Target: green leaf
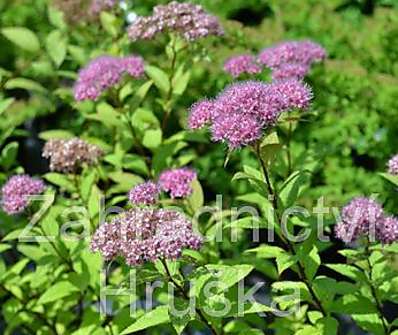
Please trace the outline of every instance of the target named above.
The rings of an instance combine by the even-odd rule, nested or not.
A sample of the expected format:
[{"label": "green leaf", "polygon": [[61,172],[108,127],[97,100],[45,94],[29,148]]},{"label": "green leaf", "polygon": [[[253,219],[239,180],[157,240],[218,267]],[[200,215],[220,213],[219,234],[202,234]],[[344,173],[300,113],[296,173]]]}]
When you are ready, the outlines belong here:
[{"label": "green leaf", "polygon": [[145,131],[144,136],[142,140],[142,144],[146,147],[150,149],[156,149],[162,142],[162,130],[160,129],[149,129]]},{"label": "green leaf", "polygon": [[110,104],[103,102],[102,102],[97,105],[97,113],[95,114],[86,114],[86,118],[98,121],[104,124],[105,126],[110,127],[119,127],[123,125],[123,123],[119,118],[119,114]]},{"label": "green leaf", "polygon": [[65,58],[67,50],[67,40],[64,35],[60,30],[54,30],[47,36],[46,41],[46,48],[49,55],[51,59],[58,68],[63,62]]},{"label": "green leaf", "polygon": [[282,145],[280,144],[278,136],[276,132],[274,131],[263,139],[260,145],[260,152],[261,158],[267,167],[268,166],[274,161],[274,160],[278,151],[282,148]]},{"label": "green leaf", "polygon": [[0,103],[0,115],[8,109],[15,100],[14,98],[6,98],[8,99],[1,100]]},{"label": "green leaf", "polygon": [[99,212],[100,206],[100,201],[102,194],[98,187],[95,185],[93,185],[91,189],[90,198],[89,196],[88,203],[88,209],[90,217],[90,218],[94,218]]},{"label": "green leaf", "polygon": [[36,82],[32,80],[24,78],[14,78],[9,80],[5,83],[4,88],[9,89],[24,89],[28,91],[31,91],[41,93],[47,93],[47,91],[43,86]]},{"label": "green leaf", "polygon": [[147,94],[149,90],[152,86],[154,82],[151,80],[149,80],[141,86],[139,87],[135,94],[139,99],[139,100],[143,100]]},{"label": "green leaf", "polygon": [[74,184],[71,179],[70,179],[65,175],[58,173],[48,173],[44,175],[42,177],[51,183],[70,192],[75,192],[76,188]]},{"label": "green leaf", "polygon": [[173,90],[173,94],[176,95],[182,95],[185,91],[189,82],[191,74],[190,70],[186,72],[181,74],[177,76],[177,75],[173,78],[172,82]]},{"label": "green leaf", "polygon": [[398,186],[398,177],[397,175],[393,175],[386,173],[379,173],[379,175],[396,186]]},{"label": "green leaf", "polygon": [[285,182],[282,186],[279,193],[280,198],[286,208],[292,206],[296,201],[302,190],[303,185],[307,182],[309,178],[307,173],[302,171],[297,171],[292,173]]},{"label": "green leaf", "polygon": [[193,190],[192,194],[189,196],[187,200],[189,204],[191,209],[195,212],[201,208],[204,204],[204,197],[203,190],[200,183],[196,178],[193,182],[192,180],[191,186]]},{"label": "green leaf", "polygon": [[266,245],[260,245],[259,247],[252,249],[247,250],[246,252],[253,252],[257,253],[257,257],[262,258],[268,259],[271,258],[276,258],[282,254],[283,254],[287,253],[281,248],[276,246]]},{"label": "green leaf", "polygon": [[60,129],[52,129],[54,130],[50,130],[44,131],[39,133],[39,138],[44,140],[47,141],[51,139],[70,139],[76,136],[72,133],[66,130]]},{"label": "green leaf", "polygon": [[63,30],[67,27],[66,26],[64,18],[64,13],[56,8],[52,6],[49,6],[48,9],[48,15],[49,21],[53,26],[62,30]]},{"label": "green leaf", "polygon": [[344,264],[326,264],[324,265],[335,271],[351,279],[356,280],[366,279],[365,277],[364,279],[364,275],[360,270],[353,266]]},{"label": "green leaf", "polygon": [[170,89],[170,83],[168,75],[162,70],[160,68],[153,66],[149,65],[145,67],[145,71],[148,76],[152,79],[155,85],[158,89],[164,93],[168,93]]},{"label": "green leaf", "polygon": [[112,14],[104,11],[100,13],[100,21],[102,26],[106,32],[108,32],[111,36],[116,37],[118,34],[119,30],[119,26],[118,22],[117,17]]},{"label": "green leaf", "polygon": [[72,284],[71,282],[67,281],[60,281],[48,289],[42,294],[37,303],[40,305],[41,304],[45,304],[59,300],[72,294],[79,291],[79,288]]},{"label": "green leaf", "polygon": [[124,189],[127,191],[139,183],[143,182],[143,180],[140,176],[133,174],[120,171],[115,171],[117,172],[112,172],[108,175],[110,179],[119,184],[122,184]]},{"label": "green leaf", "polygon": [[89,198],[93,184],[95,183],[96,177],[96,171],[94,170],[92,170],[82,177],[81,182],[80,193],[83,199],[83,200],[87,201]]},{"label": "green leaf", "polygon": [[152,327],[162,324],[170,322],[170,318],[168,310],[168,306],[159,306],[154,309],[146,313],[134,323],[122,331],[120,335],[125,335],[143,330]]},{"label": "green leaf", "polygon": [[280,275],[287,269],[294,265],[297,261],[297,257],[291,255],[286,253],[284,253],[277,256],[276,261],[278,272],[279,276]]},{"label": "green leaf", "polygon": [[301,258],[302,263],[304,264],[304,268],[306,276],[308,280],[312,281],[312,280],[316,274],[319,267],[321,263],[321,260],[319,256],[317,247],[313,245],[313,247],[309,254],[308,255],[304,255]]},{"label": "green leaf", "polygon": [[244,264],[239,265],[230,266],[220,265],[207,265],[208,270],[213,271],[214,276],[219,284],[219,292],[223,292],[237,283],[248,275],[252,271],[254,267],[252,265]]},{"label": "green leaf", "polygon": [[28,51],[33,52],[38,52],[40,49],[40,44],[38,39],[35,33],[28,29],[24,27],[6,27],[1,30],[1,33],[8,39],[16,45],[21,48]]},{"label": "green leaf", "polygon": [[337,335],[338,329],[338,321],[332,317],[324,317],[320,319],[319,319],[316,324],[317,328],[321,331],[321,334],[326,335]]},{"label": "green leaf", "polygon": [[10,143],[6,145],[3,149],[1,153],[1,165],[7,170],[13,165],[17,157],[18,151],[18,146],[19,148],[18,142],[10,142]]}]

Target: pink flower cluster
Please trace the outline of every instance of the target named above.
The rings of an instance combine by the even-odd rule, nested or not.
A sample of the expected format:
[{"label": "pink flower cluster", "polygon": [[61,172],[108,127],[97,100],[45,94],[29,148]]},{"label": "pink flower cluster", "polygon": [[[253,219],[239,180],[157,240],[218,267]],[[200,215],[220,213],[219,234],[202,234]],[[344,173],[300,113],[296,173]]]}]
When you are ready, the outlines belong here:
[{"label": "pink flower cluster", "polygon": [[172,198],[184,198],[190,195],[193,191],[192,186],[193,181],[197,176],[195,171],[191,169],[187,168],[178,168],[164,171],[160,174],[158,183],[161,189],[166,192],[169,192]]},{"label": "pink flower cluster", "polygon": [[376,240],[384,244],[389,244],[398,240],[398,219],[392,216],[385,215],[384,211],[381,205],[375,201],[371,199],[363,197],[357,197],[350,201],[342,210],[341,217],[335,228],[335,235],[340,239],[347,243],[356,240],[362,236],[367,236],[371,241]]},{"label": "pink flower cluster", "polygon": [[137,185],[131,189],[128,196],[131,203],[137,205],[152,205],[157,203],[158,197],[160,193],[160,189],[158,185],[152,181],[148,181]]},{"label": "pink flower cluster", "polygon": [[224,70],[235,78],[239,77],[242,73],[252,74],[256,74],[261,72],[262,70],[261,66],[257,63],[255,57],[251,55],[241,55],[237,56],[234,56],[226,60],[224,64]]},{"label": "pink flower cluster", "polygon": [[174,260],[180,257],[183,249],[187,248],[195,250],[199,249],[203,242],[202,237],[194,232],[191,222],[182,214],[176,211],[161,209],[139,208],[134,208],[119,215],[110,222],[100,226],[92,237],[91,246],[92,251],[99,251],[106,260],[110,260],[118,256],[122,256],[128,265],[135,266],[142,264],[147,261],[153,262],[159,259],[170,259]]},{"label": "pink flower cluster", "polygon": [[389,160],[387,166],[388,164],[388,173],[392,174],[393,175],[398,175],[398,155],[395,155]]},{"label": "pink flower cluster", "polygon": [[191,108],[188,120],[188,124],[191,129],[196,129],[201,128],[207,124],[211,124],[211,130],[213,141],[227,142],[231,150],[254,143],[257,140],[262,136],[263,130],[274,126],[281,113],[296,108],[304,109],[308,108],[312,97],[312,93],[309,87],[301,81],[292,79],[268,84],[258,81],[238,82],[227,87],[219,96],[212,100],[203,100],[194,104]]},{"label": "pink flower cluster", "polygon": [[129,199],[132,204],[137,205],[151,205],[156,204],[160,193],[162,191],[169,193],[172,198],[184,198],[189,196],[193,192],[192,185],[193,180],[197,177],[196,172],[193,170],[185,167],[183,168],[171,169],[163,171],[160,175],[157,183],[150,181],[137,185],[129,191]]},{"label": "pink flower cluster", "polygon": [[2,197],[1,199],[1,203],[3,211],[10,215],[21,213],[23,211],[28,207],[29,203],[29,196],[37,195],[43,192],[45,188],[45,184],[42,180],[33,178],[27,175],[15,175],[10,178],[2,188],[1,193]]},{"label": "pink flower cluster", "polygon": [[116,0],[92,0],[89,10],[90,14],[94,16],[98,16],[102,11],[106,11],[111,9],[116,6],[116,4],[119,2]]},{"label": "pink flower cluster", "polygon": [[89,166],[95,165],[103,154],[103,151],[95,145],[86,142],[79,138],[66,139],[68,140],[60,139],[51,139],[46,142],[43,149],[42,156],[46,158],[50,159],[50,170],[65,173],[74,173],[85,164]]},{"label": "pink flower cluster", "polygon": [[134,78],[140,78],[144,73],[144,62],[142,57],[130,55],[132,56],[123,57],[101,56],[93,60],[84,68],[79,71],[78,79],[74,88],[74,96],[77,101],[88,100],[95,100],[107,89],[114,86],[119,83],[125,73],[126,73]]},{"label": "pink flower cluster", "polygon": [[210,35],[222,35],[223,31],[218,18],[205,12],[201,6],[189,3],[180,3],[176,1],[172,1],[166,5],[158,5],[154,7],[152,16],[139,17],[132,23],[128,29],[129,38],[134,41],[141,39],[151,39],[159,33],[166,32],[175,32],[183,36],[186,40],[191,41]]},{"label": "pink flower cluster", "polygon": [[258,55],[258,61],[262,64],[272,69],[272,76],[273,80],[289,79],[290,78],[303,79],[308,72],[311,65],[313,63],[322,61],[326,56],[326,51],[318,44],[308,40],[302,41],[286,41],[265,49]]}]

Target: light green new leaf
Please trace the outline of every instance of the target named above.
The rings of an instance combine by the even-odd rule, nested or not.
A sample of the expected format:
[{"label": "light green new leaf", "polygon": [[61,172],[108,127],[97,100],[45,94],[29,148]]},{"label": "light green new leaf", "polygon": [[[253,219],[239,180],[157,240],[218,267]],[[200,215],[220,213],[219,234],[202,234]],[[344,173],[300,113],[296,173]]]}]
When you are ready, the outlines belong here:
[{"label": "light green new leaf", "polygon": [[398,176],[389,174],[387,173],[379,173],[379,175],[396,186],[398,186]]},{"label": "light green new leaf", "polygon": [[1,30],[1,33],[8,39],[16,45],[21,48],[28,51],[33,52],[38,52],[40,49],[40,43],[35,33],[28,29],[24,27],[6,27]]},{"label": "light green new leaf", "polygon": [[286,253],[284,253],[277,256],[276,261],[278,272],[279,276],[280,275],[287,269],[294,265],[297,261],[297,257],[291,255]]},{"label": "light green new leaf", "polygon": [[114,37],[118,35],[119,27],[117,17],[110,13],[106,12],[101,12],[100,15],[100,20],[101,24],[105,31],[109,33],[110,35]]},{"label": "light green new leaf", "polygon": [[79,288],[72,284],[71,282],[67,281],[60,281],[46,290],[38,300],[38,304],[44,304],[52,302],[61,299],[70,295],[80,290],[79,289]]},{"label": "light green new leaf", "polygon": [[[0,114],[1,114],[7,110],[15,100],[14,98],[6,98],[8,99],[1,100],[0,103]],[[1,77],[0,79],[1,81]]]},{"label": "light green new leaf", "polygon": [[46,41],[46,47],[48,54],[53,62],[58,67],[62,64],[65,58],[67,51],[67,40],[64,35],[60,30],[54,30],[47,36]]},{"label": "light green new leaf", "polygon": [[162,70],[160,68],[153,66],[149,66],[149,65],[145,67],[145,71],[148,76],[152,79],[155,84],[156,87],[164,93],[168,93],[170,89],[170,83],[168,75]]},{"label": "light green new leaf", "polygon": [[76,187],[73,182],[68,176],[58,173],[48,173],[44,175],[42,177],[51,183],[70,192],[74,192],[76,191]]},{"label": "light green new leaf", "polygon": [[191,194],[187,200],[192,210],[195,212],[201,208],[203,206],[204,202],[204,197],[203,190],[200,183],[196,178],[192,183],[191,186],[193,190],[192,194]]},{"label": "light green new leaf", "polygon": [[162,130],[160,129],[150,129],[145,131],[144,136],[142,140],[142,144],[146,147],[150,149],[155,149],[161,144],[162,140]]},{"label": "light green new leaf", "polygon": [[5,169],[9,169],[15,161],[17,157],[18,151],[18,146],[19,148],[18,142],[11,142],[5,146],[1,153],[1,164]]},{"label": "light green new leaf", "polygon": [[45,131],[39,133],[39,138],[44,140],[46,141],[52,139],[69,139],[74,137],[75,135],[72,133],[66,130],[60,129],[54,129]]},{"label": "light green new leaf", "polygon": [[321,260],[319,256],[317,247],[313,245],[313,247],[309,254],[301,258],[304,265],[304,268],[306,276],[308,280],[312,281],[312,280],[316,274],[319,267],[321,263]]},{"label": "light green new leaf", "polygon": [[40,84],[30,79],[22,78],[14,78],[7,81],[4,86],[5,89],[24,89],[28,91],[31,91],[39,93],[47,93],[47,90]]},{"label": "light green new leaf", "polygon": [[151,327],[170,322],[170,318],[168,310],[168,306],[159,306],[145,314],[135,322],[121,332],[121,335],[125,335],[137,332]]},{"label": "light green new leaf", "polygon": [[245,252],[253,252],[257,253],[257,257],[268,259],[271,258],[276,258],[282,254],[286,253],[282,248],[275,246],[268,245],[264,244],[265,245],[260,245],[259,247],[248,250]]}]

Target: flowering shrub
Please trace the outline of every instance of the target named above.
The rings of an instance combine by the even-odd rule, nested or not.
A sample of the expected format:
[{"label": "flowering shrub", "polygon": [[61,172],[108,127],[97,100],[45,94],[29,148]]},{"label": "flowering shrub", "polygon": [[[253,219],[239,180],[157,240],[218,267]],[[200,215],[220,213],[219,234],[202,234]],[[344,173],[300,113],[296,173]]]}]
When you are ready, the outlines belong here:
[{"label": "flowering shrub", "polygon": [[[261,6],[256,0],[218,5],[204,0],[203,4],[180,2],[137,2],[101,0],[24,1],[2,5],[1,42],[5,47],[0,59],[0,145],[1,190],[0,233],[0,332],[6,334],[220,334],[398,334],[397,246],[398,224],[396,193],[398,185],[398,162],[395,137],[397,126],[396,44],[398,33],[386,23],[397,22],[396,8],[374,6],[371,14],[358,5],[355,9],[310,1],[270,2],[270,14],[259,26],[250,28],[227,19],[246,20],[233,11]],[[363,18],[360,11],[374,16]]]}]

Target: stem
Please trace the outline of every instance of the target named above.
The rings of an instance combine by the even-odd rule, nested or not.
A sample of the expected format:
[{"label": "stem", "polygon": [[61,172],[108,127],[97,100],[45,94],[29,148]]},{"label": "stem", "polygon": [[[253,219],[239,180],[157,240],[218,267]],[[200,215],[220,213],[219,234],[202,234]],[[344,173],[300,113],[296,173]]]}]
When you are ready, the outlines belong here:
[{"label": "stem", "polygon": [[53,241],[46,236],[44,231],[41,226],[38,226],[38,228],[44,238],[48,239],[47,240],[55,251],[58,256],[61,260],[65,262],[65,263],[68,267],[70,271],[74,272],[73,265],[69,259],[65,258],[62,254],[58,249]]},{"label": "stem", "polygon": [[[161,259],[161,262],[164,268],[167,275],[168,280],[173,283],[174,286],[178,289],[185,299],[189,301],[190,299],[187,293],[183,287],[177,282],[175,280],[172,276],[167,265],[167,263],[165,259]],[[206,318],[201,310],[195,306],[195,310],[199,317],[202,322],[209,328],[212,333],[212,334],[217,335],[218,333],[212,325]]]},{"label": "stem", "polygon": [[292,121],[290,120],[288,121],[289,123],[287,137],[287,154],[288,172],[288,177],[292,172],[292,164],[291,149],[291,145],[292,127]]},{"label": "stem", "polygon": [[268,171],[266,165],[261,156],[260,149],[259,145],[257,144],[255,147],[255,149],[258,160],[259,161],[264,175],[268,190],[269,195],[272,197],[272,201],[274,209],[277,210],[278,208],[278,204],[277,197],[271,183]]},{"label": "stem", "polygon": [[383,306],[377,295],[377,291],[373,284],[372,273],[371,268],[372,270],[372,266],[370,261],[370,257],[369,242],[368,242],[365,248],[366,258],[367,264],[369,269],[369,273],[366,273],[366,274],[373,298],[374,298],[379,316],[382,322],[383,327],[385,334],[389,334],[389,327],[383,315]]},{"label": "stem", "polygon": [[166,131],[168,121],[172,110],[171,105],[171,101],[173,90],[172,81],[173,81],[176,64],[177,58],[177,52],[175,48],[175,38],[173,37],[171,48],[172,50],[172,55],[169,78],[169,89],[167,93],[165,102],[166,104],[165,109],[165,113],[164,117],[162,121],[162,132]]},{"label": "stem", "polygon": [[139,140],[135,130],[130,121],[128,117],[124,111],[121,111],[120,115],[121,114],[125,120],[136,145],[138,151],[140,155],[144,158],[148,171],[149,177],[152,178],[151,166],[149,157],[146,155],[144,147],[141,144]]},{"label": "stem", "polygon": [[[269,175],[266,165],[262,159],[260,152],[259,145],[256,145],[255,150],[256,148],[256,153],[262,169],[268,189],[269,194],[272,196],[272,204],[277,221],[280,225],[281,221],[277,212],[278,208],[277,194],[272,186]],[[301,281],[305,283],[312,297],[315,306],[324,316],[328,315],[324,309],[320,300],[317,296],[311,285],[310,281],[307,279],[304,268],[299,260],[297,264],[298,268],[298,274]],[[283,231],[280,237],[283,243],[292,255],[296,254],[293,246],[289,240],[283,237]]]}]

